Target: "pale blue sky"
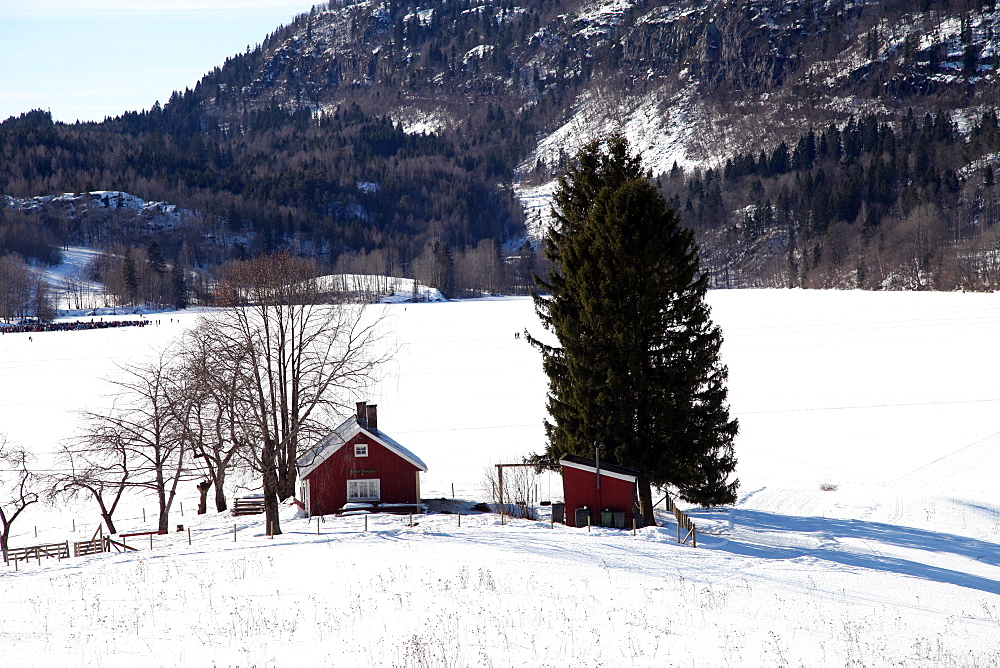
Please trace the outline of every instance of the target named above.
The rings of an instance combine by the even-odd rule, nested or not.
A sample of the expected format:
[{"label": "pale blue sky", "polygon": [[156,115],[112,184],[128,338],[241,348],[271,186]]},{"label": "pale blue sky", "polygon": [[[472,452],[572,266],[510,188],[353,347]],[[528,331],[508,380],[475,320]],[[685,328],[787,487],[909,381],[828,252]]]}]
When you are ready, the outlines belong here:
[{"label": "pale blue sky", "polygon": [[0,121],[34,108],[50,109],[56,121],[98,120],[132,110],[148,109],[155,101],[165,102],[173,91],[191,87],[207,72],[224,62],[225,58],[260,43],[266,35],[312,7],[312,0],[0,0]]}]

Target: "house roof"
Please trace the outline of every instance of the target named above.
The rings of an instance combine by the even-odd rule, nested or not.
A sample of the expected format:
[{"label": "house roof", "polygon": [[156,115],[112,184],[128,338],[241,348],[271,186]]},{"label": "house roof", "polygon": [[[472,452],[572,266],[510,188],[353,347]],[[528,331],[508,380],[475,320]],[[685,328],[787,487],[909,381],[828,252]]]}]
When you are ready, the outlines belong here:
[{"label": "house roof", "polygon": [[[616,465],[602,461],[600,465],[600,475],[623,480],[634,483],[640,474],[639,471],[629,468]],[[596,464],[596,460],[575,455],[566,454],[560,459],[559,464],[563,466],[585,471],[596,474],[597,469]]]},{"label": "house roof", "polygon": [[346,420],[329,434],[300,456],[296,462],[300,477],[305,478],[323,462],[334,454],[344,445],[358,434],[363,433],[424,472],[428,470],[420,458],[380,430],[366,428],[355,415]]}]

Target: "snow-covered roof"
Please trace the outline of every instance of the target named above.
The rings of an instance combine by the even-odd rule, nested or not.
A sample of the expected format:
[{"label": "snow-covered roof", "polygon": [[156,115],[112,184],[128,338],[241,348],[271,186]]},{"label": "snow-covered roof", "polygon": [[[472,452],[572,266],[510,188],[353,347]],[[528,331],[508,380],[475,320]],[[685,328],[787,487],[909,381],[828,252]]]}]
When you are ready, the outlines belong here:
[{"label": "snow-covered roof", "polygon": [[[605,462],[601,462],[600,467],[600,475],[635,483],[640,473],[639,471]],[[597,474],[597,464],[596,460],[570,454],[566,454],[560,459],[559,464],[563,466]]]},{"label": "snow-covered roof", "polygon": [[412,452],[378,429],[370,429],[362,425],[361,421],[355,416],[351,416],[314,446],[301,455],[296,462],[300,477],[305,478],[321,464],[336,453],[339,449],[357,435],[363,433],[424,472],[428,470],[426,464]]}]

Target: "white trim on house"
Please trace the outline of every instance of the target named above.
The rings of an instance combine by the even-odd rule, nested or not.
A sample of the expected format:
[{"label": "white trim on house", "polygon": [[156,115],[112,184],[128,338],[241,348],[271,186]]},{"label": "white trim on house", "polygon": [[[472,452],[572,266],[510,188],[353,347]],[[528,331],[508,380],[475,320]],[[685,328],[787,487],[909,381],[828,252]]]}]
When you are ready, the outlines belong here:
[{"label": "white trim on house", "polygon": [[[381,497],[380,492],[380,478],[365,478],[363,479],[351,479],[347,480],[347,502],[379,501]],[[352,495],[352,486],[353,488],[354,495]]]},{"label": "white trim on house", "polygon": [[306,514],[310,517],[312,516],[311,509],[311,497],[310,480],[302,480],[300,484],[300,491],[305,507]]},{"label": "white trim on house", "polygon": [[398,456],[416,467],[423,472],[427,472],[427,466],[414,454],[380,430],[370,430],[360,425],[356,417],[352,416],[314,446],[298,458],[297,465],[300,477],[305,478],[342,447],[359,434],[363,434],[385,447]]}]

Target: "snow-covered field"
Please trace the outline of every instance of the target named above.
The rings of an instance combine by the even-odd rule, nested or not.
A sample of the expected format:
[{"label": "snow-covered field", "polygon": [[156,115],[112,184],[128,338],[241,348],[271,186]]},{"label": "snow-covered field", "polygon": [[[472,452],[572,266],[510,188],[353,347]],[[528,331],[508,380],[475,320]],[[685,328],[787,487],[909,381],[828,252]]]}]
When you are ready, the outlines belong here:
[{"label": "snow-covered field", "polygon": [[[995,666],[1000,663],[1000,473],[997,453],[1000,448],[1000,294],[719,291],[708,296],[726,338],[722,353],[730,369],[730,401],[742,428],[737,444],[741,498],[732,509],[691,512],[699,527],[698,549],[674,544],[674,523],[632,532],[584,530],[475,515],[430,514],[410,528],[405,517],[372,516],[365,534],[360,517],[311,521],[287,516],[282,537],[263,537],[259,519],[191,515],[196,490],[184,493],[185,516],[172,520],[192,528],[192,544],[184,532],[135,543],[140,552],[0,568],[0,638],[5,646],[2,665],[36,666],[201,665],[630,666]],[[543,449],[545,380],[536,353],[514,332],[540,330],[529,299],[382,305],[399,350],[385,378],[366,398],[379,406],[379,427],[419,455],[430,468],[422,483],[424,496],[483,500],[480,484],[485,467]],[[100,406],[116,364],[140,357],[192,325],[197,313],[157,314],[158,327],[0,336],[0,431],[38,453],[41,463],[76,426],[75,409]],[[92,507],[33,507],[15,526],[14,546],[88,538],[98,523]],[[153,503],[139,498],[121,513],[123,530],[152,528]],[[558,486],[542,480],[541,498],[558,497]]]}]

